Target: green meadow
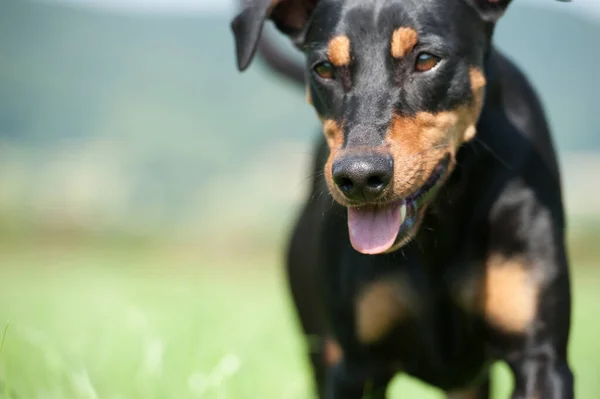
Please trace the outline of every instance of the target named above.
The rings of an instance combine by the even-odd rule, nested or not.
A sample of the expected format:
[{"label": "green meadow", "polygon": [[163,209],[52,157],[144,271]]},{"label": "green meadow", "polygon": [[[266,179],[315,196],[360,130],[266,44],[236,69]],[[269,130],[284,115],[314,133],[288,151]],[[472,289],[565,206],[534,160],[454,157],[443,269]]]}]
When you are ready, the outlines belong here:
[{"label": "green meadow", "polygon": [[[0,397],[7,399],[32,398],[64,399],[189,398],[299,398],[310,398],[312,394],[304,347],[287,293],[277,250],[230,252],[189,248],[135,245],[51,245],[29,244],[25,246],[13,245],[0,251],[0,314],[5,332],[0,359]],[[600,390],[597,371],[600,367],[600,320],[598,316],[600,272],[594,234],[571,244],[574,262],[574,317],[570,357],[576,373],[577,392],[580,398],[596,398]],[[442,398],[441,392],[400,375],[390,388],[392,398]],[[495,398],[508,398],[512,383],[511,377],[504,365],[496,365],[494,372]]]}]

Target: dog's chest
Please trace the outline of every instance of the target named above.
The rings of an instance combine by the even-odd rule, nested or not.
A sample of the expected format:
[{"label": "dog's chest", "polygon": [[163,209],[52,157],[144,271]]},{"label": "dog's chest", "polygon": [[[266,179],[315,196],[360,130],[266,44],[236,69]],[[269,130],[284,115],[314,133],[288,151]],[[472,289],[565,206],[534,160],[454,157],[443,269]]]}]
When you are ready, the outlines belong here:
[{"label": "dog's chest", "polygon": [[355,296],[354,304],[355,336],[360,343],[366,345],[376,344],[384,339],[400,326],[417,320],[424,311],[426,305],[425,296],[416,286],[414,281],[407,275],[400,273],[394,273],[365,283],[359,286]]},{"label": "dog's chest", "polygon": [[480,315],[479,308],[483,284],[482,278],[467,267],[448,268],[445,273],[432,276],[423,271],[394,271],[363,281],[357,281],[351,301],[347,302],[352,306],[354,336],[360,344],[370,346],[382,343],[395,334],[407,335],[413,332],[418,338],[443,343],[459,338],[451,334],[459,335],[464,326],[478,319]]},{"label": "dog's chest", "polygon": [[358,345],[371,350],[377,361],[392,362],[400,369],[426,380],[433,380],[449,378],[461,380],[470,378],[480,370],[485,361],[481,317],[477,308],[477,304],[481,283],[477,276],[468,274],[451,273],[432,282],[423,275],[398,272],[384,275],[361,284],[356,291],[352,306],[354,336]]}]

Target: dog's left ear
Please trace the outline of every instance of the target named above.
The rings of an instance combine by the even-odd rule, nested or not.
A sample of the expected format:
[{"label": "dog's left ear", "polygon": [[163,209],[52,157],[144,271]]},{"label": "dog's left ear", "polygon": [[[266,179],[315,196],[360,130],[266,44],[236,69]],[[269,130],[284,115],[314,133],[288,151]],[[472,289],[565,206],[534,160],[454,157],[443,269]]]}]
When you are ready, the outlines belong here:
[{"label": "dog's left ear", "polygon": [[279,30],[286,35],[297,45],[301,45],[306,26],[319,0],[250,0],[245,9],[232,21],[231,26],[235,39],[238,69],[242,71],[246,69],[252,61],[258,45],[265,21],[270,18]]},{"label": "dog's left ear", "polygon": [[[497,22],[502,16],[512,0],[465,0],[468,4],[477,10],[484,21],[493,23]],[[563,2],[569,2],[572,0],[556,0]]]}]

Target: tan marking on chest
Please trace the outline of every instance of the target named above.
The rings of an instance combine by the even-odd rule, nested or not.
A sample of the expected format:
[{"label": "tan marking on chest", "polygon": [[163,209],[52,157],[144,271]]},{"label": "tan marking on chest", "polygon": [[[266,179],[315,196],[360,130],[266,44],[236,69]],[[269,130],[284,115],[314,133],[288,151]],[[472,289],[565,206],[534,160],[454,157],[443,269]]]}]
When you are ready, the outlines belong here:
[{"label": "tan marking on chest", "polygon": [[407,27],[400,27],[393,32],[391,40],[391,54],[395,59],[404,57],[411,52],[416,45],[418,41],[418,34],[413,28]]},{"label": "tan marking on chest", "polygon": [[343,356],[343,351],[338,342],[331,338],[326,338],[324,344],[324,361],[327,366],[332,367],[338,364],[342,360]]},{"label": "tan marking on chest", "polygon": [[406,286],[406,284],[399,280],[386,279],[373,282],[366,286],[359,295],[356,304],[356,333],[359,341],[364,344],[374,344],[382,339],[402,320],[411,316],[414,310],[412,307],[414,303],[412,290]]},{"label": "tan marking on chest", "polygon": [[341,35],[333,38],[329,41],[328,48],[328,58],[332,64],[338,67],[349,66],[351,59],[351,49],[350,40],[347,36]]},{"label": "tan marking on chest", "polygon": [[511,333],[523,333],[530,327],[536,315],[538,303],[538,288],[530,272],[525,259],[521,258],[505,258],[495,254],[488,261],[486,265],[486,274],[484,290],[484,316],[490,324],[504,331]]}]

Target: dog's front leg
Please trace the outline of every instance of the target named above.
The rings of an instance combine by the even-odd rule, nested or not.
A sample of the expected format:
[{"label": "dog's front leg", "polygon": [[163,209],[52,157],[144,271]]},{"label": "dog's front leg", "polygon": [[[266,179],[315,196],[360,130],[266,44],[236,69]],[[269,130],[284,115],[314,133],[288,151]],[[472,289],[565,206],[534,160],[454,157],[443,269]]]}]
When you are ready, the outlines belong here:
[{"label": "dog's front leg", "polygon": [[515,388],[511,399],[571,399],[574,397],[573,386],[573,376],[569,367],[566,361],[557,357],[553,350],[549,347],[541,349],[540,353],[531,353],[522,358],[508,363],[515,377]]},{"label": "dog's front leg", "polygon": [[[512,399],[574,399],[573,375],[569,366],[567,352],[570,318],[570,305],[569,284],[566,275],[559,275],[553,281],[540,289],[536,312],[528,328],[524,331],[504,337],[508,349],[506,360],[513,373],[515,381],[515,386]],[[512,291],[512,295],[519,295],[519,284],[516,280]],[[524,309],[529,304],[524,300],[518,304]],[[564,266],[551,268],[555,270],[565,270]]]},{"label": "dog's front leg", "polygon": [[387,387],[393,376],[393,373],[386,373],[367,371],[364,367],[343,361],[332,369],[328,376],[326,392],[326,399],[385,399]]},{"label": "dog's front leg", "polygon": [[512,399],[570,399],[574,398],[573,376],[568,363],[568,348],[571,320],[571,287],[568,260],[565,244],[564,217],[561,202],[547,193],[560,193],[559,183],[538,170],[531,179],[515,179],[507,184],[490,212],[489,250],[485,266],[485,279],[482,292],[481,303],[489,329],[488,334],[490,348],[498,351],[494,355],[507,362],[516,378]]},{"label": "dog's front leg", "polygon": [[566,261],[559,255],[560,261],[532,255],[528,256],[529,262],[520,258],[489,265],[486,304],[488,320],[495,325],[492,334],[503,349],[504,359],[510,367],[515,378],[515,387],[511,399],[570,399],[574,398],[573,376],[569,366],[567,349],[569,337],[570,307],[569,281],[566,269]]}]

